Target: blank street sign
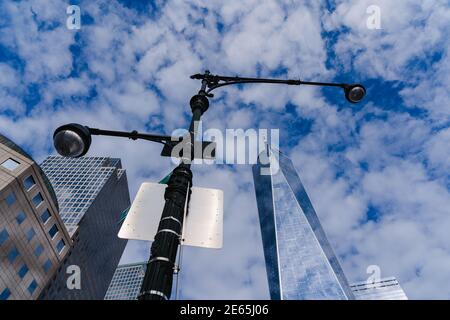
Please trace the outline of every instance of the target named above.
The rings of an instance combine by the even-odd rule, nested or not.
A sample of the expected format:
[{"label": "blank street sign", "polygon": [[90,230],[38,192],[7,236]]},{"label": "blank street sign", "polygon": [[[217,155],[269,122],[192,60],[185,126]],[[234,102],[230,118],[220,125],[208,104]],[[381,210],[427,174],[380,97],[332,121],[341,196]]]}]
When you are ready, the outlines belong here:
[{"label": "blank street sign", "polygon": [[[223,191],[216,189],[192,187],[192,192],[184,228],[184,245],[211,248],[221,248],[223,244]],[[127,216],[123,223],[118,235],[120,238],[152,241],[157,231],[165,203],[164,196],[165,189],[168,185],[148,182],[142,184],[131,207]]]}]

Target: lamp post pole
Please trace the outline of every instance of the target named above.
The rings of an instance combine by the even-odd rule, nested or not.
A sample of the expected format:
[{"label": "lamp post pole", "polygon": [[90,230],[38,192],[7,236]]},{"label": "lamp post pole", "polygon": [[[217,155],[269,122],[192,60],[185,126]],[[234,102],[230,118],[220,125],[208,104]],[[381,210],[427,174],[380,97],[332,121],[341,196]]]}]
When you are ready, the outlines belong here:
[{"label": "lamp post pole", "polygon": [[[197,124],[200,120],[202,114],[208,109],[209,103],[206,97],[205,92],[207,82],[204,79],[199,93],[191,98],[190,103],[192,113],[192,117],[189,129],[189,137],[187,141],[189,147],[184,149],[181,159],[181,163],[174,169],[169,179],[168,184],[164,195],[165,203],[158,229],[151,247],[151,252],[138,300],[169,300],[172,291],[173,275],[178,269],[175,263],[179,244],[181,240],[183,227],[185,206],[189,203],[189,198],[191,193],[192,179],[192,173],[190,169],[191,163],[194,157],[194,140],[197,134],[198,126]],[[183,154],[187,150],[187,154]]]}]

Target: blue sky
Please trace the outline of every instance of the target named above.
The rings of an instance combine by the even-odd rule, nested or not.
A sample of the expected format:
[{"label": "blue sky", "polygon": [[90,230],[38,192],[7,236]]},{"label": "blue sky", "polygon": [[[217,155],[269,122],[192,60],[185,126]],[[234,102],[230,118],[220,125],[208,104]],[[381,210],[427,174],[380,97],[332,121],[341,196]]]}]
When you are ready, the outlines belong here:
[{"label": "blue sky", "polygon": [[[255,86],[229,87],[218,92],[204,118],[204,128],[256,128],[280,128],[281,150],[291,156],[350,281],[365,280],[368,265],[380,265],[382,276],[396,276],[410,298],[450,298],[450,264],[450,156],[450,106],[449,53],[450,9],[444,2],[428,1],[226,1],[71,1],[80,6],[82,17],[81,30],[67,30],[66,1],[1,1],[0,11],[0,130],[25,148],[39,161],[54,152],[51,140],[52,131],[62,123],[77,122],[93,127],[168,133],[189,123],[189,101],[199,85],[188,76],[208,69],[217,74],[293,78],[316,81],[362,82],[369,92],[363,103],[351,106],[335,88]],[[269,298],[250,166],[219,166],[194,167],[194,185],[224,189],[225,195],[225,230],[224,249],[216,251],[186,248],[181,281],[181,298]],[[132,197],[142,181],[157,181],[171,169],[169,160],[159,158],[160,146],[96,136],[89,155],[107,155],[121,158],[128,174]],[[141,261],[147,259],[148,243],[130,242],[121,262]],[[369,5],[378,5],[381,13],[381,29],[367,29]]]}]

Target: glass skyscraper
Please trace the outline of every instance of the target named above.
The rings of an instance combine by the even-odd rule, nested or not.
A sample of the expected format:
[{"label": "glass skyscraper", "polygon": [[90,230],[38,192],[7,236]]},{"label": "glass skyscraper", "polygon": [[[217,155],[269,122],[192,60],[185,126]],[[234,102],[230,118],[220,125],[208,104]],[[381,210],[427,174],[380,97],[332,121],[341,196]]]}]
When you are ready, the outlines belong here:
[{"label": "glass skyscraper", "polygon": [[359,300],[406,300],[408,299],[405,293],[398,282],[393,276],[388,278],[383,278],[376,281],[371,282],[365,281],[351,284],[351,288],[356,299]]},{"label": "glass skyscraper", "polygon": [[[68,229],[74,243],[55,279],[51,281],[41,295],[39,299],[103,299],[126,244],[126,240],[118,238],[117,234],[120,228],[120,214],[130,206],[130,200],[126,172],[122,169],[120,159],[101,157],[68,158],[57,156],[50,156],[40,165],[54,187],[59,202],[61,218]],[[69,275],[66,271],[68,266],[76,266],[80,268],[81,289],[69,289],[66,284]]]},{"label": "glass skyscraper", "polygon": [[60,205],[60,215],[71,236],[75,232],[82,218],[106,183],[115,171],[118,179],[126,171],[120,167],[120,159],[101,157],[96,157],[68,158],[56,156],[49,156],[41,165],[49,178],[56,192]]},{"label": "glass skyscraper", "polygon": [[253,174],[268,279],[271,299],[280,300],[329,299],[355,299],[338,260],[327,238],[309,198],[291,160],[277,150],[268,150],[259,155],[258,163],[253,166]]},{"label": "glass skyscraper", "polygon": [[145,261],[141,263],[127,264],[118,266],[115,272],[104,299],[107,300],[136,300],[141,288],[142,282],[145,275],[146,268],[147,264]]},{"label": "glass skyscraper", "polygon": [[36,299],[46,285],[56,272],[59,266],[68,254],[72,242],[58,214],[58,203],[55,193],[46,176],[41,169],[27,153],[12,141],[0,134],[0,300],[25,300]]}]

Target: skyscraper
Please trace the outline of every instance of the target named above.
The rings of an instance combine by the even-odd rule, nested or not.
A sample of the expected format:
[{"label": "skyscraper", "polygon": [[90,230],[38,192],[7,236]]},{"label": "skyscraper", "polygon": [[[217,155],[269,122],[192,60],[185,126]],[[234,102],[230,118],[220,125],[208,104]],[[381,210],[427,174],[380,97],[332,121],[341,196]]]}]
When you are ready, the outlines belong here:
[{"label": "skyscraper", "polygon": [[[67,260],[60,269],[55,279],[51,281],[39,298],[44,299],[103,299],[126,244],[127,241],[116,237],[120,227],[120,213],[130,206],[130,201],[126,173],[121,167],[120,159],[101,157],[68,158],[56,156],[50,156],[41,165],[54,187],[60,206],[60,214],[73,240],[74,244],[69,253]],[[66,282],[72,274],[66,272],[69,266],[79,267],[80,272],[81,288],[68,288]]]},{"label": "skyscraper", "polygon": [[0,300],[15,299],[36,299],[40,294],[42,290],[55,273],[67,254],[72,242],[58,213],[58,203],[55,193],[46,176],[41,169],[27,153],[13,142],[4,136],[0,134]]},{"label": "skyscraper", "polygon": [[277,150],[268,150],[259,155],[258,163],[253,166],[253,174],[264,252],[271,299],[293,300],[312,299],[354,299],[353,295],[337,257],[333,251],[305,189],[290,159]]},{"label": "skyscraper", "polygon": [[406,300],[408,299],[405,293],[398,282],[393,276],[388,278],[383,278],[376,281],[370,282],[365,281],[351,284],[351,288],[356,299],[359,300]]},{"label": "skyscraper", "polygon": [[141,288],[142,282],[145,275],[146,267],[148,262],[144,262],[140,263],[128,264],[118,266],[115,272],[104,299],[107,300],[136,300]]}]

